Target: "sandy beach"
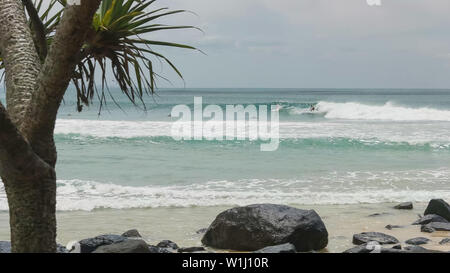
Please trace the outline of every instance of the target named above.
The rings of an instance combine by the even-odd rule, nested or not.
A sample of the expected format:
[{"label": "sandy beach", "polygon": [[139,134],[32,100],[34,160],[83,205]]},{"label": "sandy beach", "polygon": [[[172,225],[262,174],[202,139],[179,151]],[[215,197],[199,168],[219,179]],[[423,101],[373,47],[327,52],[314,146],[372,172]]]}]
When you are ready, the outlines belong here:
[{"label": "sandy beach", "polygon": [[[162,240],[169,239],[184,247],[199,246],[202,235],[195,232],[200,229],[208,227],[216,215],[230,207],[192,207],[190,208],[163,208],[118,210],[108,209],[103,210],[63,212],[58,212],[58,242],[64,245],[73,240],[79,240],[103,234],[120,234],[127,230],[137,228],[149,244],[156,244]],[[395,237],[405,246],[404,241],[416,237],[424,237],[433,240],[425,246],[428,249],[450,251],[450,245],[438,245],[443,238],[450,237],[450,232],[425,233],[420,231],[420,226],[409,225],[418,218],[417,214],[422,214],[427,204],[423,203],[416,203],[414,210],[393,210],[394,203],[385,203],[383,204],[331,205],[307,206],[294,206],[303,209],[315,209],[321,216],[329,232],[329,240],[328,247],[322,252],[341,252],[354,246],[352,242],[352,236],[357,233],[372,231],[382,232]],[[8,223],[8,215],[4,212],[0,212],[0,240],[9,240]],[[406,227],[389,230],[385,228],[387,224],[404,226]],[[382,214],[378,216],[368,216],[377,213]]]}]

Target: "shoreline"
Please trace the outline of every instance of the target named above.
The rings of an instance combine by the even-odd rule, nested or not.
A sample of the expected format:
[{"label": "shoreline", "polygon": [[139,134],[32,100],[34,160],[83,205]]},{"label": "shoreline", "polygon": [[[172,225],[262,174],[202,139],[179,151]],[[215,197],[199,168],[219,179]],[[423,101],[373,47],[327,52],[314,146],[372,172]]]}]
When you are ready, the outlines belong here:
[{"label": "shoreline", "polygon": [[[127,209],[118,210],[114,209],[100,209],[92,211],[57,211],[58,229],[57,241],[64,246],[69,242],[97,236],[101,234],[120,234],[131,229],[137,229],[149,244],[155,244],[166,239],[173,241],[181,247],[201,246],[202,235],[196,232],[201,229],[207,228],[219,213],[232,207],[226,206],[215,206],[217,207],[159,208]],[[352,240],[352,235],[363,232],[381,232],[396,237],[403,246],[406,240],[417,237],[424,237],[432,240],[425,247],[432,250],[450,251],[450,245],[438,245],[441,240],[450,236],[450,232],[425,233],[420,231],[420,226],[411,226],[410,224],[418,219],[418,214],[422,215],[428,203],[414,203],[414,210],[397,210],[393,208],[396,204],[392,203],[381,203],[377,204],[337,205],[293,205],[293,207],[303,209],[314,209],[321,217],[329,233],[329,242],[327,248],[320,252],[339,253],[353,247]],[[8,213],[3,210],[0,214],[0,240],[9,241],[9,228]],[[399,225],[403,227],[390,230],[384,227],[388,225]],[[374,214],[380,214],[377,216],[369,216]]]}]

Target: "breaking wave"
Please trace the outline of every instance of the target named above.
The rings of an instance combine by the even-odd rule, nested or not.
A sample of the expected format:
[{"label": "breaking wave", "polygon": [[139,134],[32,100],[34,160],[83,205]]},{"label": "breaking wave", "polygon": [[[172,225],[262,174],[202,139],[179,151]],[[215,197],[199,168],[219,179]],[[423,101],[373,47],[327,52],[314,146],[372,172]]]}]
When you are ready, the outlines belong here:
[{"label": "breaking wave", "polygon": [[[342,103],[321,101],[316,104],[316,113],[322,115],[328,119],[360,120],[397,121],[450,121],[450,111],[426,107],[416,108],[407,107],[395,105],[394,103],[388,102],[383,105],[371,105],[354,102],[350,102]],[[308,109],[301,108],[292,112],[298,114],[311,113]]]},{"label": "breaking wave", "polygon": [[[171,207],[226,206],[246,205],[254,203],[275,203],[291,205],[320,205],[401,202],[405,201],[426,202],[435,197],[450,199],[450,190],[446,187],[449,170],[435,170],[433,171],[382,172],[350,172],[343,174],[330,174],[326,177],[322,177],[313,184],[311,180],[249,179],[233,181],[224,180],[186,185],[158,186],[128,186],[75,179],[58,181],[57,210],[62,211],[91,211],[97,209],[121,209]],[[0,183],[0,210],[7,211],[8,207],[3,187]],[[383,185],[383,188],[372,188],[374,183]]]}]

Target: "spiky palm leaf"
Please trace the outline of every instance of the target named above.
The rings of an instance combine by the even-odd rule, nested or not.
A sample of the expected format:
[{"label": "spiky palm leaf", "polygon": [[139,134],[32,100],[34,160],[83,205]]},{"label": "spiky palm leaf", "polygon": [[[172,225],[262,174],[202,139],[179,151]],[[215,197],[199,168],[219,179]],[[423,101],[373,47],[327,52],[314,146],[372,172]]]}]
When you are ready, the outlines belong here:
[{"label": "spiky palm leaf", "polygon": [[[63,11],[61,8],[61,4],[63,6],[66,4],[60,0],[51,0],[46,8],[43,6],[44,0],[35,0],[34,4],[45,27],[46,31],[47,38],[49,39],[53,37],[53,34],[61,18]],[[54,12],[54,14],[51,13]]]},{"label": "spiky palm leaf", "polygon": [[[192,46],[169,42],[151,40],[143,37],[154,32],[179,29],[198,29],[192,26],[170,26],[157,23],[158,19],[169,16],[186,12],[185,10],[170,10],[166,8],[149,9],[156,0],[103,0],[101,5],[94,17],[92,27],[85,44],[80,53],[80,60],[74,72],[72,80],[77,90],[77,107],[80,112],[83,105],[89,105],[96,93],[100,102],[100,109],[106,101],[105,90],[109,93],[110,97],[114,100],[107,83],[107,72],[110,68],[117,83],[122,91],[135,105],[140,101],[145,106],[143,99],[144,94],[154,94],[157,77],[164,78],[153,70],[153,64],[155,60],[166,62],[182,80],[182,75],[178,69],[167,57],[153,49],[154,46],[162,46],[198,50]],[[60,8],[66,6],[66,0],[51,0],[48,6],[43,9],[43,0],[35,0],[35,6],[38,11],[46,29],[45,33],[48,44],[51,45],[53,35],[64,10]],[[101,83],[98,88],[96,81],[96,72],[101,73]],[[2,64],[0,52],[0,70]]]},{"label": "spiky palm leaf", "polygon": [[[154,93],[156,86],[156,78],[160,76],[153,69],[153,62],[157,59],[164,61],[183,79],[182,75],[175,65],[164,55],[153,50],[151,46],[162,46],[182,48],[196,50],[192,46],[162,41],[149,40],[142,36],[158,31],[178,29],[192,29],[194,26],[170,26],[154,23],[160,18],[180,13],[187,12],[183,10],[175,10],[171,11],[166,8],[155,9],[149,11],[145,10],[153,4],[155,0],[144,1],[134,0],[104,0],[93,21],[93,29],[82,51],[82,61],[78,64],[73,81],[77,90],[78,102],[78,110],[82,109],[82,104],[88,105],[96,93],[101,105],[106,102],[105,90],[109,92],[106,75],[108,68],[112,70],[112,74],[123,93],[135,104],[139,101],[143,103],[143,95]],[[101,90],[97,89],[95,71],[101,71]]]}]

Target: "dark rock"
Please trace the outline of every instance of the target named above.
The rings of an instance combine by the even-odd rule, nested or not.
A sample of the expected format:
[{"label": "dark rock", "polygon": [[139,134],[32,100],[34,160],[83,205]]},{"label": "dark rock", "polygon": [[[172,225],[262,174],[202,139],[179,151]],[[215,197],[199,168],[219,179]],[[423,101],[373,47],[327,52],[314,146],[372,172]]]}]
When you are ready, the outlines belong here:
[{"label": "dark rock", "polygon": [[403,226],[395,225],[390,225],[390,224],[384,227],[389,230],[391,230],[397,228],[403,228]]},{"label": "dark rock", "polygon": [[407,251],[403,250],[402,251],[401,245],[397,245],[392,247],[393,248],[384,248],[378,247],[377,249],[376,245],[375,245],[368,247],[368,244],[363,244],[344,251],[344,253],[407,253]]},{"label": "dark rock", "polygon": [[380,253],[394,254],[409,253],[406,251],[401,249],[391,248],[382,248],[380,251]]},{"label": "dark rock", "polygon": [[207,233],[205,232],[209,229],[207,228],[203,228],[198,230],[197,229],[196,234],[202,234]]},{"label": "dark rock", "polygon": [[358,245],[359,245],[371,242],[376,242],[380,244],[396,244],[400,242],[394,237],[383,233],[375,232],[362,232],[364,233],[356,234],[353,237],[353,244]]},{"label": "dark rock", "polygon": [[346,253],[393,253],[397,253],[398,250],[396,249],[388,249],[382,248],[380,244],[378,242],[372,241],[367,243],[366,243],[350,249],[349,249],[343,252]]},{"label": "dark rock", "polygon": [[138,239],[130,239],[121,242],[107,245],[104,245],[99,247],[94,251],[91,253],[150,253],[149,247],[145,241]]},{"label": "dark rock", "polygon": [[319,215],[313,210],[303,210],[287,206],[268,204],[260,204],[234,208],[223,212],[219,214],[203,236],[202,241],[204,245],[222,249],[253,251],[269,246],[291,243],[296,247],[297,251],[303,252],[313,250],[319,250],[325,248],[328,243],[328,233],[324,224]]},{"label": "dark rock", "polygon": [[346,250],[342,253],[369,253],[373,251],[373,249],[371,249],[367,248],[367,244],[363,244]]},{"label": "dark rock", "polygon": [[416,253],[442,253],[439,251],[429,250],[422,247],[417,246],[413,246],[405,247],[405,249],[401,249],[400,245],[395,246],[395,248],[381,248],[377,250],[372,248],[367,248],[367,244],[364,244],[345,251],[344,253],[378,253],[395,254]]},{"label": "dark rock", "polygon": [[421,228],[421,232],[432,233],[436,231],[431,227],[427,225],[422,225]]},{"label": "dark rock", "polygon": [[104,245],[107,245],[119,243],[128,239],[124,237],[119,235],[102,235],[92,238],[84,239],[78,242],[80,246],[80,253],[89,253],[93,252],[97,248]]},{"label": "dark rock", "polygon": [[66,247],[59,244],[57,244],[57,253],[69,253],[69,251]]},{"label": "dark rock", "polygon": [[413,203],[411,202],[404,202],[406,203],[402,203],[395,206],[394,209],[405,210],[412,210],[413,208]]},{"label": "dark rock", "polygon": [[428,224],[432,222],[439,222],[448,223],[448,221],[444,218],[438,215],[432,214],[430,214],[423,217],[422,217],[413,223],[411,224],[414,225],[424,225]]},{"label": "dark rock", "polygon": [[440,245],[449,244],[450,244],[450,238],[445,238],[439,242]]},{"label": "dark rock", "polygon": [[205,248],[203,247],[188,247],[186,248],[179,248],[178,251],[180,253],[187,253],[200,252],[205,251]]},{"label": "dark rock", "polygon": [[443,223],[437,222],[433,222],[428,224],[429,225],[437,231],[450,231],[450,223]]},{"label": "dark rock", "polygon": [[418,246],[408,246],[403,249],[404,250],[394,249],[384,249],[386,248],[381,249],[381,253],[443,253],[445,252],[435,250],[431,250]]},{"label": "dark rock", "polygon": [[173,253],[173,251],[171,251],[167,248],[163,248],[155,246],[149,245],[148,248],[150,253]]},{"label": "dark rock", "polygon": [[431,241],[430,239],[422,237],[416,237],[418,238],[413,238],[406,241],[404,242],[410,245],[419,245],[426,244]]},{"label": "dark rock", "polygon": [[175,250],[179,248],[177,244],[169,240],[164,240],[157,244],[157,247],[164,248],[168,248],[175,249]]},{"label": "dark rock", "polygon": [[421,227],[421,231],[423,232],[427,232],[431,233],[435,231],[450,231],[450,223],[432,222],[428,224]]},{"label": "dark rock", "polygon": [[425,215],[434,214],[438,215],[444,218],[448,221],[450,221],[450,206],[448,203],[441,199],[434,199],[429,202],[429,203],[424,213]]},{"label": "dark rock", "polygon": [[0,253],[11,253],[11,243],[7,241],[0,241]]},{"label": "dark rock", "polygon": [[392,214],[384,212],[382,213],[375,213],[367,216],[370,217],[374,217],[387,216]]},{"label": "dark rock", "polygon": [[372,247],[370,248],[367,247],[367,244],[364,244],[344,251],[344,253],[377,253],[375,252],[382,253],[396,254],[413,253],[444,253],[440,251],[426,249],[422,247],[418,246],[409,246],[402,249],[397,247],[402,247],[400,246],[394,246],[397,248],[382,248],[378,249],[378,251]]},{"label": "dark rock", "polygon": [[129,230],[123,233],[121,236],[129,238],[142,238],[142,237],[138,231],[137,229],[132,229],[130,230]]},{"label": "dark rock", "polygon": [[424,248],[420,246],[409,246],[405,247],[405,249],[408,253],[443,253],[445,252],[435,250],[431,250]]},{"label": "dark rock", "polygon": [[280,245],[266,247],[264,248],[253,252],[256,253],[295,253],[296,251],[295,246],[292,244],[288,243]]}]

